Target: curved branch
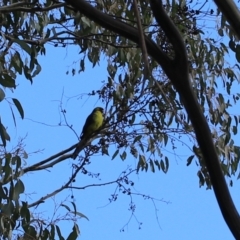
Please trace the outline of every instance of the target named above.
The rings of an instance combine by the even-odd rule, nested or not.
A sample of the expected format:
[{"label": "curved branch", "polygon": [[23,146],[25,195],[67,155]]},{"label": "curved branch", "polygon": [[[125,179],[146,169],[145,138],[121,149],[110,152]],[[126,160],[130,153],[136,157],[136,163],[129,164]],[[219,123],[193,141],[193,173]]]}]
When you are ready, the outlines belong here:
[{"label": "curved branch", "polygon": [[165,12],[162,5],[162,2],[158,0],[150,0],[151,4],[152,10],[159,24],[162,28],[173,45],[175,52],[175,63],[173,77],[169,76],[170,79],[178,91],[184,103],[184,105],[194,127],[194,128],[198,142],[203,154],[207,168],[209,172],[215,195],[224,218],[229,227],[236,239],[240,239],[240,217],[231,197],[224,177],[222,171],[213,141],[209,127],[196,99],[189,84],[190,83],[188,67],[188,61],[184,43],[179,32]]},{"label": "curved branch", "polygon": [[12,11],[18,7],[20,7],[26,5],[26,1],[24,1],[20,2],[14,3],[10,5],[2,6],[0,8],[0,12],[8,11]]},{"label": "curved branch", "polygon": [[[30,166],[23,169],[22,171],[25,173],[32,171],[42,170],[47,168],[49,167],[53,167],[55,164],[60,162],[66,159],[71,157],[71,154],[65,155],[64,154],[74,149],[79,144],[75,144],[69,148],[62,151],[56,154],[55,154],[48,158],[44,160]],[[48,162],[50,162],[57,157],[58,159],[51,163]]]},{"label": "curved branch", "polygon": [[[68,3],[85,15],[90,19],[94,21],[98,24],[107,29],[117,33],[120,35],[125,37],[138,44],[139,42],[139,33],[138,29],[127,24],[106,14],[103,13],[92,6],[88,3],[83,0],[66,0],[64,1]],[[148,53],[152,56],[156,55],[156,53],[158,54],[157,59],[161,66],[167,68],[167,66],[171,65],[171,61],[168,57],[150,38],[145,36],[145,42],[147,49]]]},{"label": "curved branch", "polygon": [[50,6],[46,7],[23,7],[21,6],[28,5],[33,5],[32,3],[28,3],[24,1],[24,2],[15,3],[10,5],[0,7],[0,12],[4,13],[16,11],[27,12],[32,13],[41,12],[45,12],[58,8],[65,6],[66,6],[66,3],[62,3],[54,4]]},{"label": "curved branch", "polygon": [[226,18],[230,25],[233,29],[240,40],[240,14],[238,8],[235,3],[231,0],[214,0],[215,4],[216,4],[223,14],[225,18]]},{"label": "curved branch", "polygon": [[[165,11],[163,6],[162,1],[156,0],[150,0],[151,8],[154,16],[157,22],[164,32],[169,40],[172,44],[175,54],[175,61],[178,65],[180,63],[184,69],[183,71],[188,72],[188,67],[186,64],[188,59],[186,54],[185,45],[183,41],[180,33],[174,24]],[[185,84],[187,80],[186,78],[184,84]]]}]

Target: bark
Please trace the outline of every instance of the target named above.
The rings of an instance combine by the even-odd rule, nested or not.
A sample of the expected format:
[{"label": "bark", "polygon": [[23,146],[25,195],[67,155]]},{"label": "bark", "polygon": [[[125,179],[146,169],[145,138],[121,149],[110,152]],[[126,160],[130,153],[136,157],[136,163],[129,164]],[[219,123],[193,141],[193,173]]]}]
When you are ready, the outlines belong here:
[{"label": "bark", "polygon": [[240,14],[238,9],[235,3],[231,0],[214,0],[214,1],[226,19],[229,23],[230,25],[233,29],[235,33],[238,37],[239,40],[240,38]]}]

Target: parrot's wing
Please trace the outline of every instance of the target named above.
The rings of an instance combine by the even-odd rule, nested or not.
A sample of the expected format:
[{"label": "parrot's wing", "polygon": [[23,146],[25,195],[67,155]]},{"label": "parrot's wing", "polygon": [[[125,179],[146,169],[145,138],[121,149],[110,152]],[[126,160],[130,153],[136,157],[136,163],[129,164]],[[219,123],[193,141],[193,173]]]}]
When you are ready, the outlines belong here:
[{"label": "parrot's wing", "polygon": [[94,122],[93,114],[90,114],[87,118],[83,127],[82,132],[80,136],[81,136],[81,140],[87,132],[90,125],[91,126]]},{"label": "parrot's wing", "polygon": [[[83,138],[88,137],[94,132],[100,128],[102,126],[104,119],[103,115],[101,111],[93,111],[87,118],[82,130],[81,137],[80,139],[82,140]],[[80,141],[79,144],[76,148],[72,156],[73,159],[77,159],[76,158],[81,150],[82,149],[82,145]]]}]

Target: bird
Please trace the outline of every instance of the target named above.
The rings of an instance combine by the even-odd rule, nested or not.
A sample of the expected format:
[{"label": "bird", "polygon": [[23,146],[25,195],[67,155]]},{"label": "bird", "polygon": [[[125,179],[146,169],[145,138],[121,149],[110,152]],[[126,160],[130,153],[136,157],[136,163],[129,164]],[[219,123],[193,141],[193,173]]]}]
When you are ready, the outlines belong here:
[{"label": "bird", "polygon": [[[104,109],[101,107],[95,107],[92,112],[87,118],[82,130],[82,132],[80,136],[80,143],[81,141],[82,140],[86,140],[95,132],[100,129],[103,124],[104,120]],[[81,150],[82,146],[82,145],[78,144],[75,150],[72,155],[72,158],[75,160]]]}]

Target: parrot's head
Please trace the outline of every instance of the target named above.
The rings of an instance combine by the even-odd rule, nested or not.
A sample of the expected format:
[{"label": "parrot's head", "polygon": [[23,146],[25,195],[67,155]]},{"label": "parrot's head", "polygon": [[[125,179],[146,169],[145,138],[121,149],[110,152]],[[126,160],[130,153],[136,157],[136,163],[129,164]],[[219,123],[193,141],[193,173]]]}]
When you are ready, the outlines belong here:
[{"label": "parrot's head", "polygon": [[94,108],[93,112],[99,111],[103,114],[104,113],[104,109],[101,107],[98,107]]}]

